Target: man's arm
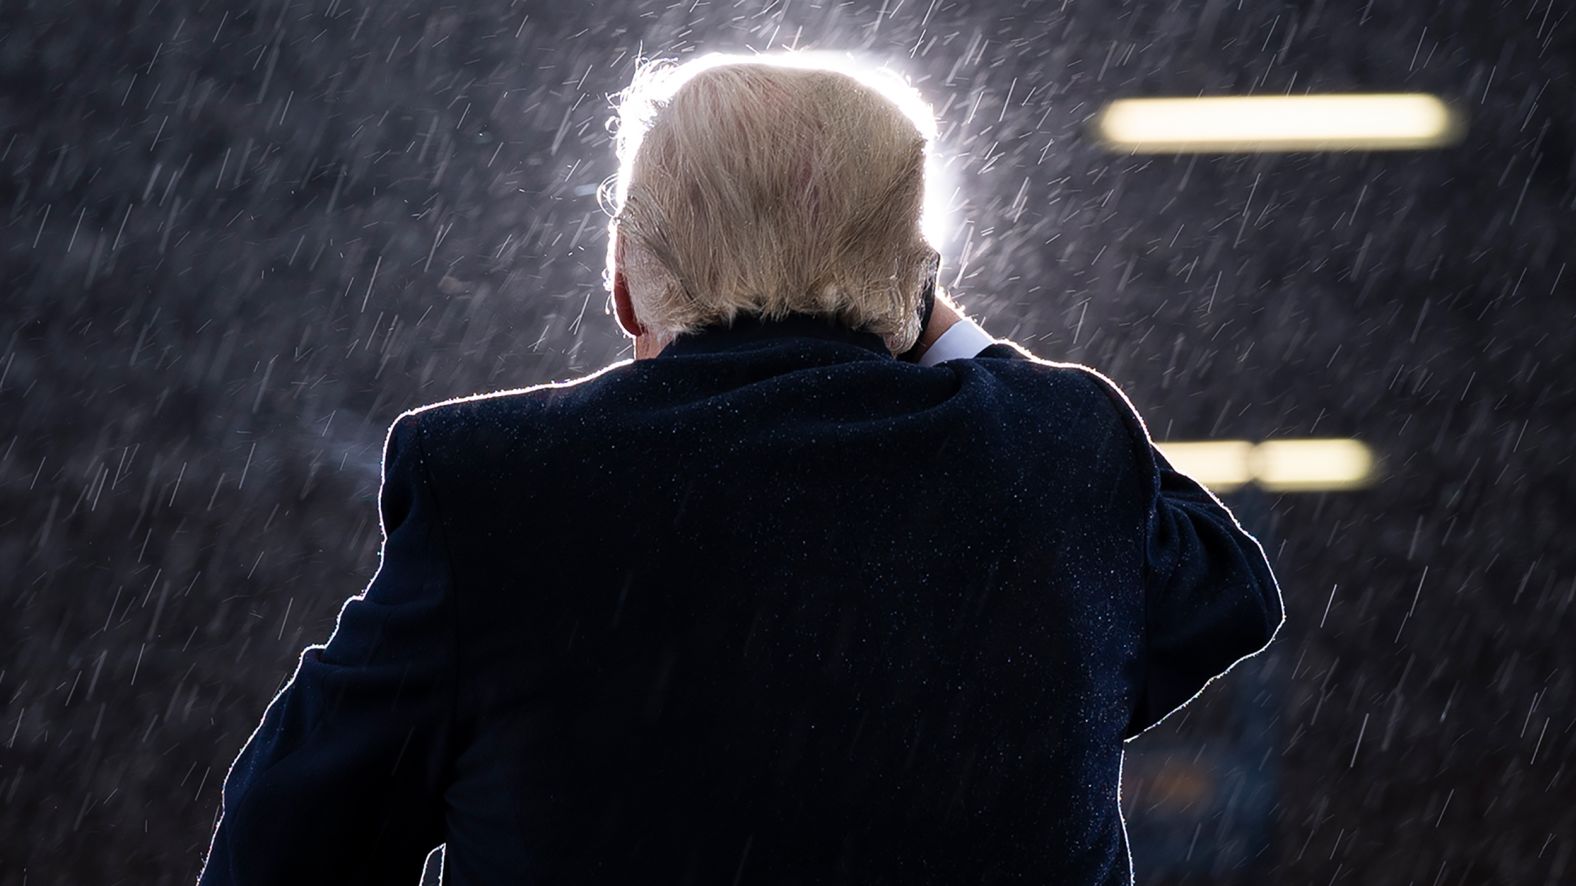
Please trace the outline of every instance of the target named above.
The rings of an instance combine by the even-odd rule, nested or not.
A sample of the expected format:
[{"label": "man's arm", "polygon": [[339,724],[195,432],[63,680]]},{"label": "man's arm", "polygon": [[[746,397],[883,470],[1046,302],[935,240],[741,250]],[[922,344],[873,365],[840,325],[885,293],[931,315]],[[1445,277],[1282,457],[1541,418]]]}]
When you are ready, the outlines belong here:
[{"label": "man's arm", "polygon": [[[1146,533],[1144,678],[1124,739],[1134,737],[1157,724],[1197,695],[1210,681],[1268,645],[1284,622],[1284,607],[1278,583],[1258,541],[1243,529],[1223,503],[1198,482],[1174,468],[1154,444],[1131,401],[1109,378],[1080,366],[1094,380],[1119,414],[1134,445],[1148,496]],[[977,324],[959,314],[920,358],[922,365],[967,356],[1036,360],[1034,356],[1014,342],[993,339]]]},{"label": "man's arm", "polygon": [[1259,542],[1241,526],[1227,507],[1200,483],[1173,467],[1153,442],[1131,401],[1109,378],[1088,369],[1125,423],[1147,483],[1148,503],[1145,581],[1146,609],[1144,675],[1124,740],[1148,730],[1194,698],[1209,682],[1268,646],[1284,621],[1284,607],[1278,583]]},{"label": "man's arm", "polygon": [[979,356],[991,346],[998,343],[975,321],[960,315],[923,352],[916,362],[923,366],[932,366],[947,360]]},{"label": "man's arm", "polygon": [[936,291],[930,320],[912,347],[900,357],[926,367],[933,366],[947,360],[980,356],[990,356],[1035,359],[1032,354],[1010,341],[993,339],[978,323],[964,315],[961,309],[944,292]]},{"label": "man's arm", "polygon": [[291,682],[276,696],[224,780],[220,816],[199,885],[235,884],[416,882],[428,852],[443,840],[442,781],[447,757],[454,678],[454,624],[447,557],[422,454],[417,414],[397,419],[386,440],[379,508],[384,540],[379,569],[363,594],[348,599],[327,645],[307,647]]}]

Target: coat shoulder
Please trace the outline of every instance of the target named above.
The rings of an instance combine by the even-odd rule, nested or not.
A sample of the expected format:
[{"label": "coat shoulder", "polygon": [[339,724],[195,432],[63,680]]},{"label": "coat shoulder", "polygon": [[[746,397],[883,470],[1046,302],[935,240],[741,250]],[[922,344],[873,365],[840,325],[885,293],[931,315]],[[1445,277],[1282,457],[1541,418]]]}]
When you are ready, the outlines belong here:
[{"label": "coat shoulder", "polygon": [[518,460],[528,448],[541,445],[557,426],[555,419],[575,410],[575,404],[595,396],[599,379],[607,379],[610,374],[633,361],[619,361],[593,373],[565,381],[465,395],[414,407],[399,415],[394,424],[408,423],[419,427],[419,435],[430,463],[444,473],[474,471],[496,458]]},{"label": "coat shoulder", "polygon": [[1126,399],[1120,388],[1109,376],[1094,367],[1076,362],[1047,360],[1033,355],[1013,342],[999,341],[983,351],[975,360],[976,364],[983,367],[996,376],[1010,383],[1030,385],[1033,390],[1065,396],[1088,397],[1092,395],[1101,400],[1114,396]]},{"label": "coat shoulder", "polygon": [[560,402],[583,398],[595,387],[594,382],[633,362],[623,359],[595,372],[569,380],[460,396],[415,407],[401,414],[400,420],[412,415],[421,424],[424,434],[430,438],[473,432],[491,427],[502,427],[518,430],[524,422],[537,417]]}]

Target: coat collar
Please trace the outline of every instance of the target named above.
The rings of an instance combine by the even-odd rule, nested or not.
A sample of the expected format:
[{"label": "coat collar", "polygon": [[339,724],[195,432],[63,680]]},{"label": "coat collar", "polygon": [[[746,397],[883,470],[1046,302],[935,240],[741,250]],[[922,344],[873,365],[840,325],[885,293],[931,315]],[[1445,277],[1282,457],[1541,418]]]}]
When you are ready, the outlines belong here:
[{"label": "coat collar", "polygon": [[834,319],[817,315],[790,313],[779,319],[767,319],[755,314],[739,313],[730,325],[725,321],[703,327],[695,331],[679,334],[657,355],[658,359],[690,354],[722,351],[765,340],[792,338],[811,338],[850,344],[865,348],[889,359],[895,359],[886,346],[883,337],[874,332],[853,329],[842,325]]}]

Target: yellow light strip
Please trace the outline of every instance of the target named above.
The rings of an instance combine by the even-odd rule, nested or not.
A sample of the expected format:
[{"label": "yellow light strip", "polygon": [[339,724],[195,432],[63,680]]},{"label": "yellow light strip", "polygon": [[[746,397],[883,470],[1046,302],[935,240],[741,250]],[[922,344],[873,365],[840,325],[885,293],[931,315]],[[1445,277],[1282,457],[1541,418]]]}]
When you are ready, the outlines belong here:
[{"label": "yellow light strip", "polygon": [[1254,482],[1266,490],[1286,492],[1351,490],[1370,486],[1376,478],[1377,461],[1370,447],[1360,440],[1339,438],[1274,439],[1257,444],[1237,440],[1156,442],[1156,446],[1174,467],[1216,492],[1227,492]]},{"label": "yellow light strip", "polygon": [[1229,491],[1251,482],[1253,478],[1251,469],[1253,444],[1245,441],[1169,441],[1155,444],[1174,467],[1215,491]]},{"label": "yellow light strip", "polygon": [[1259,485],[1270,491],[1338,490],[1359,488],[1371,484],[1375,473],[1375,459],[1369,447],[1357,439],[1275,439],[1258,444],[1253,451],[1253,473]]},{"label": "yellow light strip", "polygon": [[1094,119],[1095,136],[1110,149],[1142,153],[1252,152],[1427,149],[1455,144],[1466,134],[1464,116],[1438,97],[1424,93],[1375,93],[1290,96],[1257,96],[1127,99],[1112,101]]}]

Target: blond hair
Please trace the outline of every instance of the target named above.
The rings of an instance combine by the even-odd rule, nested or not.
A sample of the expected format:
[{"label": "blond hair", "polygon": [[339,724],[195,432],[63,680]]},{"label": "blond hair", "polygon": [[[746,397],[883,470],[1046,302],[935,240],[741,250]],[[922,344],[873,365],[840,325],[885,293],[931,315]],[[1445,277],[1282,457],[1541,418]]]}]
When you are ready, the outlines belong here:
[{"label": "blond hair", "polygon": [[927,234],[926,168],[936,124],[927,104],[898,76],[804,54],[769,56],[710,55],[682,65],[658,61],[639,66],[631,85],[615,97],[619,172],[612,181],[607,283],[623,268],[640,321],[659,338],[731,321],[739,312],[777,318],[789,312],[812,313],[879,334],[895,354],[908,349],[920,333],[916,312],[921,289],[939,257]]}]

